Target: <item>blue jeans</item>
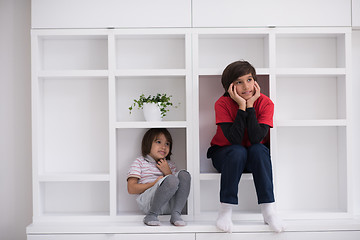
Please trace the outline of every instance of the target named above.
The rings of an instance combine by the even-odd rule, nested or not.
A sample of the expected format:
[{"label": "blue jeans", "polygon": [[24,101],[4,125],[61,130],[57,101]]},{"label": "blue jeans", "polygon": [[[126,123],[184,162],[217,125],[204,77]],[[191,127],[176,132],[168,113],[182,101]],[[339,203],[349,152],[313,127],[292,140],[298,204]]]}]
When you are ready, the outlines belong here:
[{"label": "blue jeans", "polygon": [[222,147],[212,154],[212,161],[214,166],[221,174],[220,203],[238,204],[238,187],[241,176],[243,172],[251,172],[253,176],[255,186],[258,200],[258,204],[274,202],[273,186],[272,171],[272,167],[269,149],[262,144],[255,144],[247,148],[240,145],[233,145]]}]

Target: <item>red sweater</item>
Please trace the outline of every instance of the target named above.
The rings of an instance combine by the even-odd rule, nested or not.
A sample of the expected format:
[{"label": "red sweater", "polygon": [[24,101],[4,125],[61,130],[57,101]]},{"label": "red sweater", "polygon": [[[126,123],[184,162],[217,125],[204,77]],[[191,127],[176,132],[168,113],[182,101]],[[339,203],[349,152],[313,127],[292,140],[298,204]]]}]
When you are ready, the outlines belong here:
[{"label": "red sweater", "polygon": [[[221,96],[215,104],[215,110],[217,129],[216,133],[211,142],[211,146],[215,145],[220,146],[227,146],[232,144],[226,139],[219,124],[220,123],[233,123],[237,114],[239,107],[237,103],[229,97]],[[263,94],[261,94],[259,98],[255,101],[253,108],[254,107],[256,113],[256,117],[259,124],[266,124],[273,128],[273,121],[274,105],[272,101],[268,97]],[[247,135],[247,131],[245,131],[244,137],[242,143],[242,145],[247,147],[251,145]],[[265,137],[262,143],[266,141]]]}]

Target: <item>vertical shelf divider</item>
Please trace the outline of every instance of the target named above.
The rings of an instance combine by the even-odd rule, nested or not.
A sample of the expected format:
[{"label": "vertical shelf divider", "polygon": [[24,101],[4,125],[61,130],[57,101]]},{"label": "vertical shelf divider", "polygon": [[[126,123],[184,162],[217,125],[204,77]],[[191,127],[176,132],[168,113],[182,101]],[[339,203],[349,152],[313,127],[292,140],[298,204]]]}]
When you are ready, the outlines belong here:
[{"label": "vertical shelf divider", "polygon": [[116,161],[116,97],[115,74],[115,68],[116,62],[115,64],[116,59],[115,54],[115,38],[113,30],[108,36],[108,68],[109,72],[108,81],[108,88],[109,126],[109,167],[110,181],[109,185],[110,189],[110,216],[114,218],[117,214],[117,189],[116,185],[117,181],[116,176],[117,176],[116,167],[117,166]]},{"label": "vertical shelf divider", "polygon": [[[193,138],[192,134],[194,133],[193,129],[197,129],[191,124],[193,116],[193,105],[194,96],[190,93],[194,92],[192,84],[192,67],[193,63],[192,58],[192,34],[190,30],[186,30],[184,34],[185,34],[185,77],[185,85],[186,93],[185,91],[186,101],[186,115],[185,119],[186,123],[186,152],[187,152],[186,156],[186,160],[187,169],[193,177],[195,172],[194,169],[194,161],[192,161],[194,154],[194,144],[191,143]],[[190,199],[194,199],[194,187],[190,187],[190,193],[188,198],[187,215],[193,217],[194,215],[194,201],[189,201]]]},{"label": "vertical shelf divider", "polygon": [[31,36],[31,72],[31,79],[32,115],[32,175],[33,199],[33,217],[34,221],[39,218],[41,209],[40,204],[41,198],[40,194],[39,169],[40,168],[39,163],[40,150],[39,149],[40,146],[39,141],[40,141],[39,136],[41,135],[40,131],[39,122],[40,121],[39,114],[39,80],[38,76],[39,70],[39,44],[38,35],[36,31],[32,31]]},{"label": "vertical shelf divider", "polygon": [[269,45],[268,55],[269,67],[269,98],[273,101],[274,105],[273,127],[270,131],[270,147],[271,159],[273,168],[274,196],[277,196],[276,192],[277,190],[276,186],[277,180],[276,168],[277,162],[276,162],[278,150],[277,147],[277,127],[275,119],[276,119],[276,107],[277,103],[276,94],[276,42],[276,29],[269,29],[268,43]]},{"label": "vertical shelf divider", "polygon": [[193,128],[194,126],[193,137],[194,141],[193,148],[194,148],[193,152],[194,164],[193,162],[194,172],[193,180],[194,202],[194,212],[195,218],[200,215],[201,211],[200,210],[200,179],[200,158],[199,145],[200,147],[199,140],[200,142],[199,133],[199,33],[192,33],[192,62],[193,66],[192,71],[192,76],[193,80],[192,82],[193,90],[192,94],[193,98],[192,110],[193,110],[192,116]]},{"label": "vertical shelf divider", "polygon": [[353,100],[352,91],[352,56],[351,52],[352,46],[352,42],[351,29],[349,29],[345,32],[344,41],[345,67],[346,71],[345,82],[346,86],[345,87],[345,95],[346,93],[345,99],[346,113],[345,117],[346,121],[346,128],[345,132],[346,136],[346,146],[345,150],[346,162],[346,177],[347,175],[346,182],[346,192],[347,190],[346,197],[347,195],[346,203],[346,207],[347,207],[346,211],[352,215],[354,210],[354,204],[352,199],[354,199],[353,192],[353,178],[352,174],[353,162],[354,157],[352,155],[353,152],[352,147],[352,139],[354,139],[352,134],[352,111],[353,107],[352,98]]}]

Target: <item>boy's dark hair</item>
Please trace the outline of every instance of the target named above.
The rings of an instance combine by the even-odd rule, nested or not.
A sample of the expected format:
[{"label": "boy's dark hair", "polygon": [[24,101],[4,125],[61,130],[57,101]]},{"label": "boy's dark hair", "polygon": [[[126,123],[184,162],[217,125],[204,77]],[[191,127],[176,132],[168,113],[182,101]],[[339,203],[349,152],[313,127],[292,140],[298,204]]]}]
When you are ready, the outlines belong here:
[{"label": "boy's dark hair", "polygon": [[227,66],[223,71],[221,81],[223,86],[225,90],[224,96],[229,96],[228,89],[232,82],[236,80],[240,77],[251,73],[254,80],[257,81],[256,72],[255,68],[248,62],[246,61],[235,61]]},{"label": "boy's dark hair", "polygon": [[172,153],[172,143],[173,143],[171,135],[167,129],[165,128],[150,128],[144,135],[142,141],[141,149],[142,153],[142,156],[145,157],[149,154],[151,150],[152,144],[156,137],[160,135],[160,134],[164,134],[165,137],[170,144],[169,149],[169,153],[166,157],[167,160],[170,160],[170,157]]}]

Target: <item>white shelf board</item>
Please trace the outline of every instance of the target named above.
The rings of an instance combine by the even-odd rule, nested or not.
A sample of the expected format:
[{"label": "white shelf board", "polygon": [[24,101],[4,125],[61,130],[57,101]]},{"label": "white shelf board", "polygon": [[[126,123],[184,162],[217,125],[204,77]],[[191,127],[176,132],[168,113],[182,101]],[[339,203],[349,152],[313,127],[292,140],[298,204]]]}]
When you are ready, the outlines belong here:
[{"label": "white shelf board", "polygon": [[141,121],[137,122],[116,122],[115,127],[118,128],[186,128],[188,125],[189,124],[185,121],[168,121],[150,122]]},{"label": "white shelf board", "polygon": [[313,126],[319,127],[324,126],[345,126],[347,125],[347,121],[344,119],[325,119],[323,120],[277,120],[275,121],[275,125],[278,127],[301,127],[306,126],[304,127]]},{"label": "white shelf board", "polygon": [[283,37],[284,35],[287,37],[295,37],[299,36],[300,37],[308,35],[309,36],[322,36],[324,37],[333,36],[346,33],[351,31],[351,28],[347,27],[325,27],[327,28],[321,27],[302,28],[296,27],[298,28],[277,28],[275,29],[277,36]]},{"label": "white shelf board", "polygon": [[67,37],[71,38],[80,37],[82,38],[86,37],[90,37],[92,39],[91,37],[94,37],[97,39],[99,36],[103,38],[107,38],[107,35],[111,33],[113,31],[110,29],[33,29],[32,28],[31,33],[40,37],[47,38],[54,38],[58,39],[63,37]]},{"label": "white shelf board", "polygon": [[116,38],[120,37],[123,38],[129,37],[126,35],[130,35],[130,37],[136,36],[143,37],[149,36],[150,37],[155,37],[160,34],[160,37],[164,37],[171,38],[169,37],[176,38],[180,38],[191,31],[189,28],[183,28],[179,27],[181,28],[143,28],[139,29],[133,28],[113,29],[113,33],[114,33]]},{"label": "white shelf board", "polygon": [[[219,75],[221,76],[224,69],[212,68],[200,68],[198,74],[201,75]],[[257,68],[256,70],[256,74],[259,75],[269,75],[270,73],[270,69],[268,68]]]},{"label": "white shelf board", "polygon": [[48,213],[43,213],[38,217],[34,217],[34,221],[32,222],[39,224],[51,225],[55,223],[62,223],[66,222],[71,223],[80,223],[85,224],[93,222],[105,222],[109,221],[110,217],[109,212],[98,212],[76,213],[58,213],[46,212]]},{"label": "white shelf board", "polygon": [[44,77],[42,78],[51,77],[108,77],[109,72],[107,71],[109,70],[42,70],[38,72],[38,77]]},{"label": "white shelf board", "polygon": [[[221,174],[219,173],[200,173],[200,180],[205,180],[203,181],[210,180],[220,180],[221,176]],[[243,173],[241,179],[242,180],[253,180],[253,177],[251,173]]]},{"label": "white shelf board", "polygon": [[217,36],[221,37],[223,35],[236,35],[243,34],[245,38],[246,37],[250,35],[251,37],[255,36],[262,37],[266,37],[270,33],[271,29],[267,28],[218,28],[214,27],[210,28],[196,28],[196,32],[202,37],[204,37],[200,35],[211,35],[205,37],[209,37],[213,38]]},{"label": "white shelf board", "polygon": [[77,181],[90,181],[88,182],[95,181],[110,181],[110,177],[109,174],[71,174],[58,173],[54,174],[44,174],[39,176],[39,181],[42,182],[58,182]]},{"label": "white shelf board", "polygon": [[[207,220],[197,221],[187,221],[187,225],[180,228],[172,226],[167,220],[163,221],[160,219],[162,226],[158,227],[149,227],[144,225],[142,221],[129,221],[93,222],[81,223],[67,222],[45,223],[34,223],[28,226],[26,230],[27,234],[73,234],[90,233],[95,234],[108,233],[112,234],[121,233],[172,233],[199,233],[203,232],[207,233],[218,232],[222,232],[216,228],[215,224],[216,214],[213,218],[208,218]],[[315,220],[307,220],[284,221],[285,229],[286,232],[297,232],[320,231],[360,231],[360,221],[357,219],[349,219],[343,220],[339,219]],[[234,220],[233,233],[250,232],[271,232],[269,226],[265,225],[263,220]]]},{"label": "white shelf board", "polygon": [[346,69],[344,68],[277,68],[276,70],[276,74],[278,75],[291,76],[296,76],[309,75],[314,76],[312,75],[327,76],[332,76],[345,75],[346,73]]},{"label": "white shelf board", "polygon": [[184,69],[130,69],[126,70],[116,70],[115,72],[115,76],[185,76],[186,74],[186,70]]},{"label": "white shelf board", "polygon": [[300,220],[310,219],[315,220],[325,220],[336,219],[340,221],[346,219],[350,219],[353,217],[350,213],[332,210],[326,211],[316,211],[296,210],[281,210],[279,205],[278,207],[277,205],[277,210],[279,215],[284,219],[295,221]]}]

